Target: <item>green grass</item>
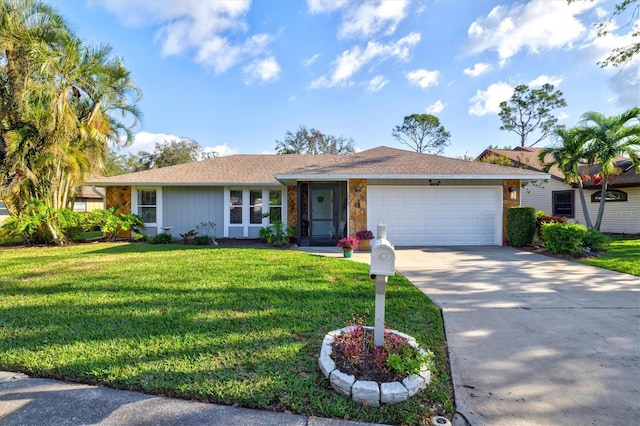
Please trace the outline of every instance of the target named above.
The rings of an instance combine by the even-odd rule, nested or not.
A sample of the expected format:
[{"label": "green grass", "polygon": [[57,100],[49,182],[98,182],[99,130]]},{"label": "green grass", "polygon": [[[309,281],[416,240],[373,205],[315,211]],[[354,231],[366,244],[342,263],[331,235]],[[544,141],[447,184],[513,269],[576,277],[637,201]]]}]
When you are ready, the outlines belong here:
[{"label": "green grass", "polygon": [[615,238],[608,242],[605,247],[606,251],[603,255],[597,258],[588,258],[577,260],[581,263],[587,264],[607,269],[631,274],[636,276],[640,276],[640,238],[626,237],[628,238]]},{"label": "green grass", "polygon": [[438,308],[402,276],[391,277],[387,286],[386,325],[414,336],[421,346],[436,353],[431,385],[406,402],[379,408],[361,406],[335,393],[316,365],[322,339],[327,332],[347,325],[354,315],[364,316],[367,324],[373,326],[375,285],[368,277],[368,265],[344,259],[319,257],[298,251],[191,247],[165,245],[95,243],[63,248],[34,248],[0,249],[0,369],[163,395],[225,404],[371,422],[421,424],[432,414],[429,407],[438,407],[439,414],[452,414],[453,403],[442,321]]}]

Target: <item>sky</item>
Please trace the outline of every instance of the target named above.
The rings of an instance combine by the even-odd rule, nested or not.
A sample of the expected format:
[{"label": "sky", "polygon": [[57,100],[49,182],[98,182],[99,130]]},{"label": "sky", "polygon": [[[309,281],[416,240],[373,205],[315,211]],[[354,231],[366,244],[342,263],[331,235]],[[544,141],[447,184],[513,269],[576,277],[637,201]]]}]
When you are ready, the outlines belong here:
[{"label": "sky", "polygon": [[[595,24],[610,17],[616,2],[548,0],[512,1],[459,0],[391,0],[387,1],[331,0],[175,0],[59,0],[47,1],[60,11],[83,41],[111,45],[115,55],[122,57],[133,81],[142,89],[143,96],[138,105],[144,115],[141,124],[134,129],[137,138],[127,151],[152,150],[156,142],[186,137],[221,155],[275,153],[276,142],[303,125],[331,135],[352,138],[358,151],[383,145],[409,150],[390,135],[394,127],[402,124],[405,116],[426,113],[435,115],[451,135],[450,144],[442,154],[449,157],[476,156],[489,146],[518,146],[520,136],[500,129],[499,103],[510,98],[515,87],[523,83],[533,88],[549,82],[562,92],[568,107],[553,111],[560,123],[569,127],[577,125],[583,112],[594,111],[613,116],[640,104],[640,55],[620,68],[602,68],[596,64],[614,47],[629,44],[632,29],[640,27],[640,17],[626,13],[613,19],[607,37],[597,37]],[[547,138],[536,146],[548,146],[554,142]]]}]

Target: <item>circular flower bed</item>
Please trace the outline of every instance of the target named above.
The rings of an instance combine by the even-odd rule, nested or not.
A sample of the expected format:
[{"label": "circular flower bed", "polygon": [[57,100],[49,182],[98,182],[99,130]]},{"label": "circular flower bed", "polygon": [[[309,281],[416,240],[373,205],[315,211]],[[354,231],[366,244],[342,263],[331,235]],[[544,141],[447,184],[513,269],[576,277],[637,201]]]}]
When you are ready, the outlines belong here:
[{"label": "circular flower bed", "polygon": [[[430,373],[427,352],[421,349],[413,337],[395,330],[385,330],[385,337],[384,348],[374,348],[372,343],[374,331],[373,327],[357,325],[352,325],[347,327],[327,333],[322,344],[319,360],[319,366],[326,378],[328,378],[333,389],[339,394],[350,397],[357,403],[375,406],[401,402],[406,400],[427,386],[430,381]],[[416,367],[419,372],[405,375],[387,366],[386,358],[393,355],[393,347],[407,345],[417,350],[421,358],[428,360]],[[355,334],[363,333],[357,339],[364,348],[374,349],[370,351],[348,347],[354,342],[350,338]],[[393,360],[401,363],[406,360],[399,357]],[[392,355],[388,355],[386,348],[391,348]],[[352,355],[356,357],[355,361],[348,358]]]}]

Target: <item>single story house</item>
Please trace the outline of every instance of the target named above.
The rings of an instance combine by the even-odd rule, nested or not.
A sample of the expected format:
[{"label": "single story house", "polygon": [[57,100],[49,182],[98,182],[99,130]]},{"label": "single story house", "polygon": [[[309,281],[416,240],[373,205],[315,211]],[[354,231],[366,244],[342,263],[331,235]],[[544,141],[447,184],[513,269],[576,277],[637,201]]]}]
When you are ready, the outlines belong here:
[{"label": "single story house", "polygon": [[[628,159],[620,157],[615,164],[621,173],[609,177],[606,203],[601,228],[601,232],[625,234],[640,234],[640,175]],[[550,177],[549,181],[531,181],[524,186],[520,199],[520,204],[542,210],[551,215],[566,217],[569,222],[586,223],[579,196],[577,184],[566,184],[564,174],[555,166],[549,170]],[[537,157],[543,148],[519,147],[511,150],[487,149],[476,158],[481,159],[492,155],[508,158],[514,167],[537,171],[541,171],[543,167]],[[599,166],[593,166],[582,170],[585,180],[583,184],[588,213],[593,224],[596,220],[599,206],[601,188],[599,175],[600,171]],[[545,162],[553,161],[549,156]]]},{"label": "single story house", "polygon": [[270,223],[262,214],[268,212],[295,228],[299,245],[335,245],[338,238],[364,228],[375,231],[378,223],[385,223],[388,228],[388,239],[397,246],[454,245],[503,245],[506,208],[519,205],[520,183],[548,179],[549,175],[535,171],[424,154],[382,146],[350,155],[235,155],[110,177],[96,178],[87,183],[106,187],[106,207],[119,206],[121,212],[133,212],[144,218],[148,235],[166,231],[175,236],[196,228],[199,223],[212,221],[217,225],[216,237],[256,238],[260,229]]},{"label": "single story house", "polygon": [[74,201],[73,210],[77,212],[88,212],[99,209],[104,209],[105,205],[104,201],[105,197],[105,189],[88,186],[82,186],[78,192]]}]

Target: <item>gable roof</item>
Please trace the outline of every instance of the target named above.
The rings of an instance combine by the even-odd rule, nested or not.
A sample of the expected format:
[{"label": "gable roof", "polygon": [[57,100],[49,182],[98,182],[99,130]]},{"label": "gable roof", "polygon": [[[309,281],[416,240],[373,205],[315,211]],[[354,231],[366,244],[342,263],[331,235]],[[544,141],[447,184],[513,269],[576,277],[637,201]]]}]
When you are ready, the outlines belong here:
[{"label": "gable roof", "polygon": [[415,179],[419,178],[516,179],[534,180],[549,178],[547,174],[538,173],[534,171],[413,152],[383,146],[353,154],[345,155],[322,154],[318,155],[295,154],[279,155],[235,155],[109,177],[95,178],[87,183],[106,186],[153,185],[173,186],[196,185],[253,185],[257,186],[276,185],[282,181],[307,179],[316,180],[359,178],[396,178]]},{"label": "gable roof", "polygon": [[[530,170],[542,171],[542,165],[537,158],[543,148],[522,147],[518,147],[512,150],[496,149],[487,149],[476,158],[481,159],[491,154],[502,156],[508,158],[516,167],[524,167]],[[621,170],[621,174],[610,176],[608,185],[613,188],[618,187],[623,187],[640,186],[640,176],[631,162],[629,158],[619,157],[615,162],[615,166]],[[588,166],[580,166],[580,172],[591,177],[600,173],[600,169],[599,165]],[[552,166],[549,171],[551,178],[564,182],[564,175],[557,166]],[[583,181],[584,188],[600,188],[600,185],[595,185],[592,178]],[[545,163],[549,163],[554,160],[550,154],[545,157]],[[571,186],[577,186],[575,183]]]},{"label": "gable roof", "polygon": [[[498,149],[488,148],[475,158],[479,160],[492,154],[508,158],[514,166],[542,172],[543,166],[538,159],[538,155],[544,148],[522,147],[517,147],[511,150],[505,149]],[[564,181],[564,173],[556,166],[552,166],[548,172],[553,179]],[[552,155],[547,155],[545,158],[545,164],[553,161]]]}]

